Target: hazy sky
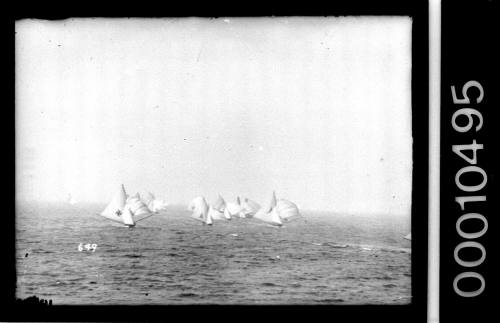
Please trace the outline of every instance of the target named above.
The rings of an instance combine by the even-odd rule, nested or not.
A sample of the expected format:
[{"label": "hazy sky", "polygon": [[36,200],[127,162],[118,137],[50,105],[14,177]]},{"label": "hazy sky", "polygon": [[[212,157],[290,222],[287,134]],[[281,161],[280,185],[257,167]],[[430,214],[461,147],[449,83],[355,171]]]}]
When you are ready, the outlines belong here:
[{"label": "hazy sky", "polygon": [[52,22],[25,20],[16,23],[16,140],[17,198],[48,201],[65,200],[70,193],[79,201],[107,203],[122,182],[128,193],[150,191],[172,203],[187,203],[198,194],[213,202],[219,193],[231,202],[239,194],[265,204],[275,189],[277,196],[294,201],[301,209],[318,209],[356,213],[410,214],[412,161],[411,114],[411,19],[407,17],[342,17],[336,18],[223,19],[78,19]]}]

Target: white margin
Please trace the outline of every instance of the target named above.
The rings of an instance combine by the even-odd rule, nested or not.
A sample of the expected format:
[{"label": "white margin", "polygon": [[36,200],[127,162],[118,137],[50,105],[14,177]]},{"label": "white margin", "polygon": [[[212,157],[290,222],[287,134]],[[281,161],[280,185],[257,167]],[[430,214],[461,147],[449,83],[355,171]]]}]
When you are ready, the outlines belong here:
[{"label": "white margin", "polygon": [[441,0],[430,0],[429,3],[429,196],[428,249],[428,274],[427,321],[431,323],[439,322],[439,279],[440,243],[439,245],[440,215],[440,93],[441,81],[440,77],[441,69]]}]

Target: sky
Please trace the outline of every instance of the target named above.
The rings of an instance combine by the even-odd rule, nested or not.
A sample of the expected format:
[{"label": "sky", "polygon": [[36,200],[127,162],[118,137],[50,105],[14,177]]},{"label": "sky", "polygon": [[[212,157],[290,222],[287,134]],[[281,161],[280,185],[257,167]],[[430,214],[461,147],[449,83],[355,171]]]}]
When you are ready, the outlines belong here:
[{"label": "sky", "polygon": [[122,183],[129,194],[149,191],[173,204],[186,204],[200,194],[214,202],[219,193],[229,202],[243,195],[265,205],[275,190],[277,197],[292,200],[302,209],[371,214],[410,215],[411,201],[412,151],[411,122],[411,19],[407,17],[367,17],[171,19],[71,19],[58,21],[22,20],[16,22],[16,192],[17,200],[64,201],[70,194],[79,202],[107,203]]}]

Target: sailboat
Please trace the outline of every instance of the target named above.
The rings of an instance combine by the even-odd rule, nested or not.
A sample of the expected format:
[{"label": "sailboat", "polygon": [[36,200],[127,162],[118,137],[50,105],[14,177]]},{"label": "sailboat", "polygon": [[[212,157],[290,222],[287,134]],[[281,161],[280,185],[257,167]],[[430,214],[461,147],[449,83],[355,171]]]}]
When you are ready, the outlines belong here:
[{"label": "sailboat", "polygon": [[276,208],[280,217],[282,221],[287,222],[294,220],[301,216],[301,215],[298,208],[296,204],[292,202],[285,199],[279,199],[277,202]]},{"label": "sailboat", "polygon": [[209,206],[209,208],[208,212],[210,216],[213,220],[231,220],[231,215],[227,212],[226,211],[226,204],[224,200],[220,194],[219,194],[218,198],[214,204]]},{"label": "sailboat", "polygon": [[411,233],[407,234],[405,237],[404,235],[404,239],[410,240],[411,242]]},{"label": "sailboat", "polygon": [[128,198],[127,201],[127,206],[128,204],[130,210],[133,214],[138,216],[151,214],[152,212],[142,200],[138,192],[133,196]]},{"label": "sailboat", "polygon": [[214,224],[210,213],[209,212],[209,206],[207,202],[204,197],[200,196],[195,198],[189,203],[188,210],[192,211],[192,213],[191,217],[196,220],[200,221],[204,224],[210,225]]},{"label": "sailboat", "polygon": [[75,205],[77,202],[75,198],[70,194],[68,194],[67,201],[70,205]]},{"label": "sailboat", "polygon": [[110,220],[123,224],[128,227],[134,227],[138,221],[140,221],[148,217],[154,215],[141,200],[139,195],[137,192],[134,196],[128,197],[125,191],[124,185],[122,184],[119,190],[115,194],[112,200],[100,214],[102,216]]},{"label": "sailboat", "polygon": [[269,224],[276,226],[282,226],[283,223],[279,215],[277,207],[277,202],[276,197],[274,191],[271,200],[266,207],[261,207],[258,211],[253,217]]},{"label": "sailboat", "polygon": [[143,200],[147,206],[151,211],[155,213],[159,213],[159,211],[166,209],[167,205],[169,204],[165,202],[165,201],[157,199],[155,197],[151,192],[147,192],[146,196],[143,199]]},{"label": "sailboat", "polygon": [[267,207],[261,209],[253,216],[256,218],[272,225],[281,226],[284,222],[288,222],[296,219],[301,216],[298,208],[296,204],[292,202],[285,199],[281,199],[277,200],[275,192],[274,191],[271,200]]},{"label": "sailboat", "polygon": [[241,204],[239,196],[238,196],[236,200],[236,202],[228,202],[226,205],[225,211],[223,211],[229,215],[232,219],[232,217],[236,217],[245,218],[245,214],[243,213],[243,209]]},{"label": "sailboat", "polygon": [[261,208],[261,206],[256,202],[247,198],[246,197],[241,205],[241,209],[240,216],[246,218],[250,218],[254,216]]}]

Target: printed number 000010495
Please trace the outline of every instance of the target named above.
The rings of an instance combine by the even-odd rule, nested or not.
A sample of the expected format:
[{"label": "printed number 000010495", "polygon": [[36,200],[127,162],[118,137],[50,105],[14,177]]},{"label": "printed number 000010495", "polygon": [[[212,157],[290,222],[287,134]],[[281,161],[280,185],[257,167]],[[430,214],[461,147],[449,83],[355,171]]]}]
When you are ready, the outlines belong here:
[{"label": "printed number 000010495", "polygon": [[[474,195],[456,196],[455,201],[459,204],[462,211],[469,212],[461,215],[456,222],[456,231],[460,237],[467,240],[458,244],[454,251],[454,258],[457,264],[465,268],[472,268],[477,267],[483,263],[486,257],[486,251],[483,245],[479,242],[474,240],[479,238],[487,232],[488,226],[488,222],[485,216],[473,210],[474,206],[473,202],[486,202],[486,196],[484,193],[484,189],[487,183],[487,175],[483,168],[478,166],[478,151],[484,149],[484,145],[479,143],[474,139],[469,145],[464,143],[452,145],[452,151],[459,157],[468,164],[457,171],[455,178],[456,187],[460,190],[460,194],[465,193],[471,193]],[[463,98],[458,98],[455,87],[451,85],[451,91],[453,103],[458,105],[471,104],[471,100],[467,93],[470,88],[476,88],[479,92],[474,108],[461,108],[454,112],[451,121],[453,129],[459,133],[466,133],[473,129],[476,134],[483,127],[483,117],[481,112],[477,108],[479,108],[484,96],[484,90],[481,84],[477,81],[471,80],[462,86],[462,94]],[[485,287],[485,280],[479,272],[475,271],[466,271],[457,275],[454,280],[453,285],[454,291],[459,295],[463,297],[475,297],[482,293]],[[466,248],[473,248],[479,250],[481,255],[479,259],[471,261],[461,259],[459,252]],[[473,291],[465,291],[459,288],[458,283],[463,279],[477,279],[480,283],[480,287]],[[473,219],[479,220],[483,223],[481,230],[474,232],[464,232],[462,224]],[[476,180],[475,185],[468,184],[464,184],[462,179],[464,174],[475,174],[479,175],[480,181]],[[458,125],[457,119],[462,119],[466,117],[467,123],[464,125]],[[465,154],[466,151],[471,151],[470,157]]]}]

